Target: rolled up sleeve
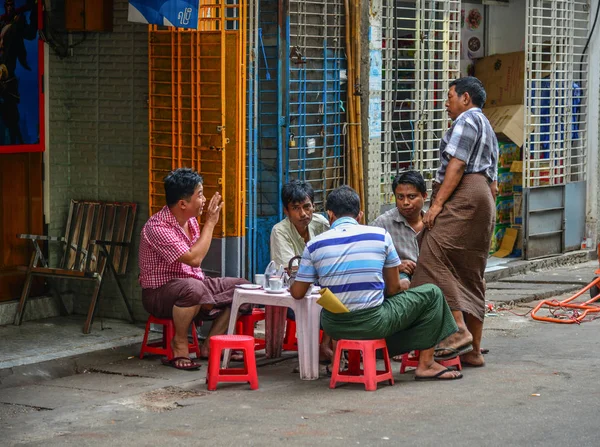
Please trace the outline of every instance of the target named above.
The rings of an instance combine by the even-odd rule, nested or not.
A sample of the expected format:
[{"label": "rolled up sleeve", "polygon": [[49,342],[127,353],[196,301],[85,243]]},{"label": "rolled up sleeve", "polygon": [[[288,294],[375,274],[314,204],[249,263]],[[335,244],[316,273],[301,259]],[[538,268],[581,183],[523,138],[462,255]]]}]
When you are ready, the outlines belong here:
[{"label": "rolled up sleeve", "polygon": [[302,282],[313,283],[318,280],[318,275],[311,258],[311,255],[308,249],[305,249],[303,253],[299,268],[295,279]]},{"label": "rolled up sleeve", "polygon": [[447,145],[444,150],[445,155],[456,158],[466,163],[468,163],[476,146],[478,132],[476,128],[465,119],[460,119],[455,124],[453,128],[452,133]]}]

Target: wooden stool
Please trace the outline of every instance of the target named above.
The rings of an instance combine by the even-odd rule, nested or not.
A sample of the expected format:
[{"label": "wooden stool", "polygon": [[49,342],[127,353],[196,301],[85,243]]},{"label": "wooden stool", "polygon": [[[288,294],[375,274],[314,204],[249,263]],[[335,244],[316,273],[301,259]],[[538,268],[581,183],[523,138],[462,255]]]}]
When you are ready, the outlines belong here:
[{"label": "wooden stool", "polygon": [[[172,319],[161,319],[150,315],[147,321],[143,340],[140,352],[140,359],[143,359],[146,353],[166,356],[169,361],[173,358],[173,354],[171,346],[171,342],[175,334],[174,324]],[[163,341],[148,343],[148,338],[151,324],[163,325]],[[197,335],[197,331],[195,323],[192,321],[191,325],[192,329],[192,340],[187,347],[190,353],[195,353],[197,358],[200,359],[200,350]]]},{"label": "wooden stool", "polygon": [[[252,390],[258,389],[258,381],[254,348],[254,337],[243,335],[220,335],[210,337],[210,350],[207,377],[206,376],[207,389],[212,391],[216,390],[218,382],[248,382]],[[226,349],[232,349],[244,351],[244,368],[220,368],[221,352]]]},{"label": "wooden stool", "polygon": [[[363,383],[366,391],[375,391],[377,388],[377,383],[386,380],[393,386],[394,383],[391,366],[386,343],[384,339],[377,340],[338,340],[335,355],[335,359],[329,388],[334,389],[338,382]],[[384,360],[386,369],[382,371],[377,370],[376,359],[376,352],[379,348],[383,350]],[[343,350],[347,350],[349,353],[348,371],[340,371],[340,361]],[[361,352],[362,354],[363,369],[360,368],[361,358]]]}]

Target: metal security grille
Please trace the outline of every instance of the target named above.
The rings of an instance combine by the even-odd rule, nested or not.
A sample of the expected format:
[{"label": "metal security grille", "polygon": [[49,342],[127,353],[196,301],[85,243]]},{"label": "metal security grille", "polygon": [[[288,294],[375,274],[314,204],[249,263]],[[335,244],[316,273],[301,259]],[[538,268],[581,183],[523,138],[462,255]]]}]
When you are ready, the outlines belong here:
[{"label": "metal security grille", "polygon": [[287,124],[283,140],[286,149],[285,164],[285,179],[302,179],[310,182],[315,191],[315,203],[318,210],[322,208],[327,193],[343,183],[345,178],[344,167],[344,155],[346,111],[346,96],[345,15],[344,0],[301,1],[289,0],[289,43],[286,60],[282,61],[287,68],[288,77],[286,86],[288,97],[286,116]]},{"label": "metal security grille", "polygon": [[249,56],[248,119],[249,117],[247,154],[248,164],[247,265],[248,277],[253,277],[254,272],[262,272],[270,260],[269,251],[269,240],[271,229],[280,219],[281,214],[279,193],[282,183],[280,171],[282,155],[279,149],[279,118],[278,111],[280,106],[278,57],[279,53],[279,3],[271,0],[257,0],[249,2],[248,40]]},{"label": "metal security grille", "polygon": [[249,41],[250,47],[249,74],[249,135],[253,136],[248,145],[248,181],[247,258],[248,274],[262,271],[270,260],[269,239],[272,227],[284,217],[279,193],[284,183],[292,179],[302,179],[311,183],[315,191],[316,207],[320,211],[327,193],[344,182],[344,156],[346,107],[345,0],[327,0],[319,2],[302,0],[254,0],[249,3]]},{"label": "metal security grille", "polygon": [[193,167],[204,176],[204,194],[210,198],[217,190],[222,194],[224,202],[223,215],[214,233],[215,237],[240,236],[244,234],[245,172],[246,37],[245,0],[234,1],[202,0],[200,4],[199,31],[151,26],[149,32],[149,123],[150,142],[149,177],[150,213],[155,214],[165,203],[162,179],[172,170],[179,167]]},{"label": "metal security grille", "polygon": [[534,187],[560,185],[586,180],[587,133],[588,61],[587,54],[581,57],[589,30],[589,0],[528,0],[526,8],[526,67],[525,116],[524,187]]},{"label": "metal security grille", "polygon": [[420,171],[430,187],[439,163],[439,141],[448,127],[449,119],[445,111],[445,102],[449,82],[459,76],[460,41],[460,0],[424,0],[408,1],[384,0],[382,9],[383,65],[382,132],[382,157],[381,204],[393,203],[391,185],[394,177],[402,170],[413,169]]},{"label": "metal security grille", "polygon": [[257,133],[258,87],[257,48],[258,30],[257,21],[259,17],[259,1],[248,0],[247,41],[247,108],[246,112],[247,122],[246,134],[247,138],[246,155],[247,159],[246,168],[247,191],[246,210],[246,266],[249,279],[254,277],[254,268],[256,264],[257,216],[257,194],[252,193],[256,190],[258,173],[257,158],[258,153],[257,146]]}]

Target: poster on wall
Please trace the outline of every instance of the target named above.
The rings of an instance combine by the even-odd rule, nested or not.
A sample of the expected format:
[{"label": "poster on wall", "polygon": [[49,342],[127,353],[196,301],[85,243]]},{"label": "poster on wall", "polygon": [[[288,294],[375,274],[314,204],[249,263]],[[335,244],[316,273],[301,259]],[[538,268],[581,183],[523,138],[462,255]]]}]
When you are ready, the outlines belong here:
[{"label": "poster on wall", "polygon": [[484,43],[484,7],[480,4],[466,3],[462,3],[461,8],[461,76],[473,75],[474,60],[485,56]]},{"label": "poster on wall", "polygon": [[38,38],[42,14],[42,4],[35,0],[3,0],[0,4],[0,153],[27,152],[38,152],[44,150],[43,138],[44,134],[43,62],[43,42]]},{"label": "poster on wall", "polygon": [[129,22],[143,23],[191,29],[198,29],[198,18],[199,0],[129,0],[128,19]]}]

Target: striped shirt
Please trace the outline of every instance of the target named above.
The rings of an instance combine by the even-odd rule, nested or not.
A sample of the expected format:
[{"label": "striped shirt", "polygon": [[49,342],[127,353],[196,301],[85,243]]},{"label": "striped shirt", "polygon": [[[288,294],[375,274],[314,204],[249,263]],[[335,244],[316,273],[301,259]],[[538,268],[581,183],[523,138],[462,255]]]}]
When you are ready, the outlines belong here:
[{"label": "striped shirt", "polygon": [[326,287],[339,298],[350,311],[354,311],[378,306],[383,302],[385,284],[383,278],[383,268],[397,267],[401,264],[390,235],[382,228],[359,225],[355,219],[348,217],[341,217],[333,223],[330,230],[316,237],[307,243],[296,277],[297,281],[312,283],[318,281],[322,287]]},{"label": "striped shirt", "polygon": [[441,165],[436,174],[436,181],[442,184],[451,156],[466,163],[464,174],[480,173],[485,175],[491,183],[497,179],[498,142],[495,134],[488,120],[483,113],[480,108],[472,108],[459,115],[442,139],[440,145],[440,155]]}]

